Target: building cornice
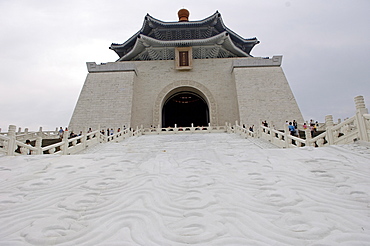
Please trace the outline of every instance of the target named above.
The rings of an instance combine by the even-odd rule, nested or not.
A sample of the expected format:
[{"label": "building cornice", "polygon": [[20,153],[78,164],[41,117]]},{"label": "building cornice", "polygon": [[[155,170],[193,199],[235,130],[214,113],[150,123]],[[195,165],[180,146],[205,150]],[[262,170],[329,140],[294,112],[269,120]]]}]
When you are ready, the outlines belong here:
[{"label": "building cornice", "polygon": [[136,72],[136,67],[134,63],[130,62],[120,63],[122,62],[113,62],[107,63],[97,64],[94,62],[87,62],[86,64],[89,73],[93,73],[110,72],[129,72],[129,71],[137,73]]},{"label": "building cornice", "polygon": [[243,59],[243,58],[233,60],[233,68],[253,67],[280,67],[282,63],[282,57],[284,57],[280,55],[278,56],[273,56],[272,58],[266,57],[256,57]]},{"label": "building cornice", "polygon": [[[132,50],[124,56],[117,61],[128,61],[133,59],[148,48],[156,48],[165,47],[169,48],[180,47],[187,47],[202,46],[206,47],[220,46],[231,53],[235,56],[240,57],[249,57],[249,55],[240,49],[236,46],[234,44],[231,39],[229,34],[226,31],[210,38],[203,39],[187,40],[179,40],[167,41],[159,40],[143,35],[139,35],[134,46]],[[195,59],[199,59],[198,57],[194,57]],[[218,58],[216,57],[209,57],[212,58]]]}]

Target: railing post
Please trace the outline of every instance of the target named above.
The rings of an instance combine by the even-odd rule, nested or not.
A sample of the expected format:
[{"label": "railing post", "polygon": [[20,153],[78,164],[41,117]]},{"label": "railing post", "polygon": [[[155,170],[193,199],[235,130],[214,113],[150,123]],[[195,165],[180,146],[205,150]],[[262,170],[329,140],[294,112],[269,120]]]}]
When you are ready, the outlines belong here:
[{"label": "railing post", "polygon": [[290,147],[290,142],[289,138],[288,138],[290,134],[289,132],[289,128],[287,124],[284,124],[284,137],[285,147],[288,148]]},{"label": "railing post", "polygon": [[62,154],[65,155],[69,154],[68,153],[69,142],[68,141],[68,131],[65,131],[63,135],[63,140],[64,144],[61,146],[62,150]]},{"label": "railing post", "polygon": [[275,133],[273,131],[274,129],[271,124],[269,128],[270,130],[269,129],[270,138],[270,142],[273,142],[275,137]]},{"label": "railing post", "polygon": [[308,146],[312,146],[311,140],[312,140],[311,132],[309,128],[307,128],[304,130],[305,134],[305,145]]},{"label": "railing post", "polygon": [[255,127],[254,131],[255,133],[254,137],[257,138],[261,138],[262,134],[261,132],[262,132],[261,126],[259,123],[259,125]]},{"label": "railing post", "polygon": [[332,129],[334,125],[333,121],[333,117],[332,115],[328,115],[325,117],[326,131],[327,141],[329,145],[333,145],[334,143],[334,138]]},{"label": "railing post", "polygon": [[8,132],[9,142],[8,140],[7,155],[10,156],[14,156],[14,152],[16,149],[16,143],[15,145],[16,135],[15,137],[16,126],[14,125],[9,125]]},{"label": "railing post", "polygon": [[87,127],[83,127],[82,136],[83,136],[80,140],[83,147],[81,148],[85,149],[86,148],[87,138]]},{"label": "railing post", "polygon": [[233,133],[235,133],[235,129],[233,127],[231,123],[229,123],[230,132]]},{"label": "railing post", "polygon": [[365,118],[363,116],[364,114],[368,114],[368,110],[365,106],[365,104],[363,96],[357,96],[356,98],[355,96],[356,114],[356,120],[359,133],[358,133],[360,140],[365,141],[369,141],[369,138],[367,133],[366,124]]},{"label": "railing post", "polygon": [[101,134],[102,136],[101,131],[102,131],[101,126],[99,123],[97,127],[98,133],[96,136],[98,138],[98,142],[101,143],[102,143],[102,141]]},{"label": "railing post", "polygon": [[42,152],[42,138],[40,133],[38,133],[38,135],[36,139],[35,146],[37,148],[36,153],[36,155],[40,155],[44,154]]}]

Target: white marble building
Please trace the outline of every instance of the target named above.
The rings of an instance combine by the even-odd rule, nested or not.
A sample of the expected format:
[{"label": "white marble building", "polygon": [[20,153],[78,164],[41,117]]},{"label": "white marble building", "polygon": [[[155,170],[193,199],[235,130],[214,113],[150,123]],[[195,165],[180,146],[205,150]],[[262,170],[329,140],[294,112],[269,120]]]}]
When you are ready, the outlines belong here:
[{"label": "white marble building", "polygon": [[144,127],[155,126],[165,127],[172,126],[208,125],[223,125],[227,122],[239,121],[247,126],[260,124],[261,120],[266,120],[280,129],[286,120],[296,120],[303,123],[303,117],[281,67],[282,55],[269,58],[252,57],[250,53],[253,47],[260,42],[256,38],[244,39],[225,26],[218,12],[209,17],[199,21],[188,21],[188,10],[181,9],[179,13],[179,22],[164,22],[147,15],[141,29],[123,44],[112,44],[110,48],[120,56],[117,61],[104,64],[87,63],[88,74],[70,122],[69,128],[76,131],[89,127],[94,129],[101,128],[135,127],[143,125]]}]

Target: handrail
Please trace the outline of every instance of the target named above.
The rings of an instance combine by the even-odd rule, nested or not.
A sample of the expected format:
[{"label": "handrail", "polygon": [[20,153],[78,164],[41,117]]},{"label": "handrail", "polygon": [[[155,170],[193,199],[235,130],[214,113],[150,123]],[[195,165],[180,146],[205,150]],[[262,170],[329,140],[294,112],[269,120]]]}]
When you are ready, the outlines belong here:
[{"label": "handrail", "polygon": [[[103,134],[98,130],[89,133],[85,133],[75,137],[68,138],[68,132],[66,132],[60,142],[43,147],[41,147],[42,137],[45,135],[38,132],[29,134],[28,136],[35,134],[36,138],[36,142],[35,146],[28,145],[15,139],[11,145],[13,146],[8,146],[8,141],[10,144],[11,136],[16,137],[16,133],[4,135],[0,135],[0,152],[10,155],[24,155],[29,154],[33,155],[38,154],[61,154],[65,155],[74,154],[99,143],[105,143],[114,141],[117,142],[122,141],[130,137],[137,137],[142,135],[161,134],[201,133],[208,132],[208,133],[223,132],[227,131],[227,126],[214,126],[198,127],[190,126],[192,127],[156,128],[147,128],[125,129],[110,135]],[[6,146],[2,147],[1,143],[6,143]],[[14,149],[14,151],[9,151],[9,148]],[[59,135],[54,137],[59,139]]]},{"label": "handrail", "polygon": [[305,131],[306,138],[305,139],[295,136],[290,135],[287,126],[283,132],[275,130],[265,126],[261,125],[260,128],[260,137],[274,144],[279,147],[285,148],[296,147],[308,146],[321,147],[330,145],[335,144],[347,144],[353,142],[354,140],[361,139],[360,134],[360,130],[365,131],[368,136],[368,139],[370,139],[370,114],[362,114],[362,118],[368,123],[365,122],[365,129],[360,129],[360,124],[356,121],[359,121],[356,116],[351,117],[340,123],[334,126],[330,121],[325,123],[326,127],[326,131],[317,136],[313,137],[310,136],[310,132],[307,128]]},{"label": "handrail", "polygon": [[[264,126],[259,126],[259,128],[252,131],[243,127],[236,122],[234,126],[227,122],[224,126],[201,126],[177,127],[178,126],[163,128],[159,127],[143,128],[142,126],[135,129],[130,128],[119,131],[111,135],[104,135],[98,130],[88,133],[84,133],[79,136],[68,139],[67,131],[64,135],[60,142],[41,148],[42,138],[59,138],[58,131],[42,131],[42,127],[38,132],[19,131],[15,132],[16,126],[11,125],[8,132],[0,132],[0,153],[7,155],[32,154],[41,154],[45,153],[54,154],[72,154],[77,153],[86,148],[101,143],[114,141],[118,142],[130,137],[137,137],[142,135],[159,134],[177,134],[210,133],[223,132],[234,133],[246,138],[261,138],[281,148],[287,148],[307,146],[319,147],[336,144],[345,144],[353,142],[355,140],[370,141],[370,115],[365,107],[364,100],[362,96],[355,97],[356,107],[356,115],[334,126],[332,116],[328,115],[323,126],[325,126],[325,131],[319,135],[314,137],[311,136],[310,130],[305,129],[305,139],[296,136],[290,135],[287,125],[284,125],[284,130],[280,131]],[[19,140],[26,137],[32,137],[36,142],[35,146],[30,146]]]},{"label": "handrail", "polygon": [[201,126],[193,127],[195,126],[184,127],[180,127],[174,126],[176,127],[158,128],[153,127],[149,128],[143,128],[142,130],[142,134],[144,135],[148,135],[169,134],[181,134],[198,133],[202,133],[206,132],[210,133],[221,132],[226,132],[226,126]]}]

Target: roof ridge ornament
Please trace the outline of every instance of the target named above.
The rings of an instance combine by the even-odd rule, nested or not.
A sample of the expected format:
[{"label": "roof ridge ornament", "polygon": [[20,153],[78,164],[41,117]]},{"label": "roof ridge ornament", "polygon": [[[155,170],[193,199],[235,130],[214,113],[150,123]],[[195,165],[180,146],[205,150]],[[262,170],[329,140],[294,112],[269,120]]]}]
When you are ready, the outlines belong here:
[{"label": "roof ridge ornament", "polygon": [[189,19],[190,12],[186,9],[183,8],[179,10],[178,13],[179,22],[187,22],[189,21],[188,17]]}]

